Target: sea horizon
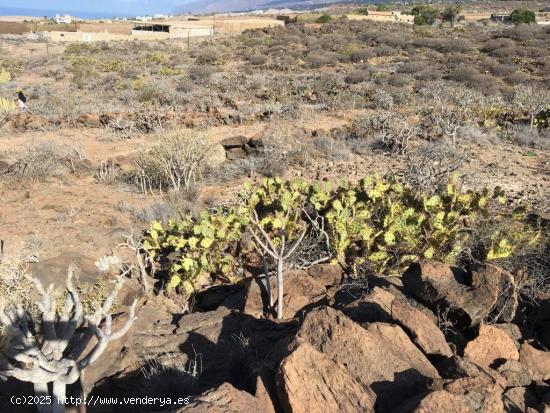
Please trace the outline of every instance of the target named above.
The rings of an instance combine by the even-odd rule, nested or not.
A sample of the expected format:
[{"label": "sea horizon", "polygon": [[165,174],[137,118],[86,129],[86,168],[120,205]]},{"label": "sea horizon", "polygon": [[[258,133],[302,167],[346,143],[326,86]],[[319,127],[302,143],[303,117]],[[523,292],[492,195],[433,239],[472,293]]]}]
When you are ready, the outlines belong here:
[{"label": "sea horizon", "polygon": [[41,9],[17,7],[4,7],[0,6],[0,16],[18,16],[41,17],[46,16],[50,18],[53,17],[57,14],[63,15],[68,14],[74,17],[85,19],[122,17],[132,17],[140,14],[128,14],[108,12],[87,11],[62,9],[57,10],[49,9]]}]

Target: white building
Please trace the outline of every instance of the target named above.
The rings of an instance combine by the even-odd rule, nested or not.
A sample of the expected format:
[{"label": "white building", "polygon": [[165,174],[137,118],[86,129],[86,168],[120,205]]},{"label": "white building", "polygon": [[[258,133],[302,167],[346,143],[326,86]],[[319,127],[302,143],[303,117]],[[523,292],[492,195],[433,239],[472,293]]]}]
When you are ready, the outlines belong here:
[{"label": "white building", "polygon": [[136,21],[146,22],[148,21],[152,21],[153,18],[150,16],[137,16],[136,19]]},{"label": "white building", "polygon": [[72,23],[72,19],[73,20],[71,16],[66,14],[62,16],[58,14],[56,14],[55,20],[57,24],[68,24]]}]

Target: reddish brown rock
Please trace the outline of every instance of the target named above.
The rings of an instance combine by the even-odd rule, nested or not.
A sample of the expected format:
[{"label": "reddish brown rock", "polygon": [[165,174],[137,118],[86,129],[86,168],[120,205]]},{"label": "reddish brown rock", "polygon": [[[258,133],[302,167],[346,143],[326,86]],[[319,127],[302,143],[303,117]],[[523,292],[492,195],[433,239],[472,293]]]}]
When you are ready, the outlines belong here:
[{"label": "reddish brown rock", "polygon": [[526,366],[533,374],[536,380],[550,380],[550,352],[539,350],[527,343],[523,343],[520,350],[519,357],[520,362]]},{"label": "reddish brown rock", "polygon": [[307,272],[310,276],[324,284],[327,288],[328,287],[340,284],[343,276],[342,270],[339,265],[329,264],[316,264],[309,268]]},{"label": "reddish brown rock", "polygon": [[421,311],[417,309],[404,300],[398,299],[391,293],[376,286],[372,291],[365,299],[361,299],[351,303],[344,308],[344,312],[350,316],[354,321],[361,322],[373,322],[377,321],[386,322],[394,322],[400,325],[408,334],[411,338],[422,350],[425,354],[449,357],[453,354],[442,332],[432,320]]},{"label": "reddish brown rock", "polygon": [[373,411],[375,399],[375,394],[352,377],[346,368],[334,362],[307,343],[302,343],[282,362],[277,375],[278,391],[284,411],[290,413],[329,412],[366,412]]},{"label": "reddish brown rock", "polygon": [[225,383],[216,389],[209,391],[194,399],[191,403],[177,411],[179,413],[235,413],[250,412],[269,413],[257,398],[247,392],[236,389],[229,383]]},{"label": "reddish brown rock", "polygon": [[514,387],[507,390],[503,395],[504,411],[508,413],[515,413],[526,412],[528,408],[536,409],[538,405],[538,399],[534,393],[528,389],[524,387]]},{"label": "reddish brown rock", "polygon": [[101,119],[99,115],[93,114],[83,114],[78,117],[78,123],[79,123],[86,127],[93,128],[98,128],[102,126]]},{"label": "reddish brown rock", "polygon": [[352,376],[365,387],[371,387],[377,396],[377,410],[386,411],[418,393],[431,379],[439,377],[438,373],[422,353],[411,341],[406,334],[399,326],[380,323],[373,323],[363,328],[339,311],[327,307],[314,310],[307,314],[301,327],[296,336],[295,343],[308,342],[315,348],[341,366],[345,366]]},{"label": "reddish brown rock", "polygon": [[239,136],[235,136],[226,138],[220,141],[220,143],[225,149],[238,148],[243,148],[248,142],[249,140],[250,139],[244,136],[240,135]]},{"label": "reddish brown rock", "polygon": [[394,300],[391,309],[391,315],[393,319],[405,329],[412,339],[422,350],[425,354],[449,357],[453,354],[451,349],[447,343],[443,334],[434,322],[420,311],[405,302],[398,300]]},{"label": "reddish brown rock", "polygon": [[427,394],[416,397],[408,401],[391,413],[474,413],[474,411],[463,396],[458,396],[443,390],[438,390]]},{"label": "reddish brown rock", "polygon": [[533,380],[533,373],[524,365],[520,362],[515,360],[507,360],[503,365],[499,366],[497,370],[507,381],[507,385],[511,387],[515,387],[526,386],[530,385]]},{"label": "reddish brown rock", "polygon": [[499,321],[510,321],[515,313],[517,306],[517,290],[512,275],[497,267],[490,265],[478,267],[470,274],[457,268],[452,268],[445,264],[427,260],[423,260],[419,262],[411,264],[403,276],[403,282],[406,289],[408,291],[436,312],[439,311],[450,310],[450,314],[455,321],[465,327],[478,325],[492,313],[500,314]]},{"label": "reddish brown rock", "polygon": [[226,151],[227,159],[232,160],[236,160],[246,158],[247,154],[245,150],[241,148],[232,148],[227,150]]},{"label": "reddish brown rock", "polygon": [[501,413],[504,408],[502,400],[502,395],[507,384],[505,379],[496,372],[489,368],[486,368],[479,371],[480,373],[472,377],[467,377],[445,382],[443,386],[443,389],[453,394],[461,396],[467,396],[474,411],[481,411],[485,413]]},{"label": "reddish brown rock", "polygon": [[492,325],[481,325],[479,329],[479,334],[477,338],[468,343],[464,351],[464,355],[477,364],[488,367],[493,366],[495,362],[509,360],[519,360],[519,354],[513,340],[503,331]]}]

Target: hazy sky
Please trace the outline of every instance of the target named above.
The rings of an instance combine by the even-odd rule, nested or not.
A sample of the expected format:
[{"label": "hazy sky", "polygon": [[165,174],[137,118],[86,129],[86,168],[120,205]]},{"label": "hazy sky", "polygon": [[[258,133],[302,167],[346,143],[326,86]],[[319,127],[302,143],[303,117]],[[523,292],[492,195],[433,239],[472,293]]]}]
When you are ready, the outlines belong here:
[{"label": "hazy sky", "polygon": [[107,12],[128,14],[151,13],[155,12],[160,13],[172,12],[179,6],[189,3],[192,0],[27,0],[23,1],[19,0],[0,0],[0,6],[6,7],[47,10],[57,11],[61,12],[68,11],[79,11],[109,13]]}]

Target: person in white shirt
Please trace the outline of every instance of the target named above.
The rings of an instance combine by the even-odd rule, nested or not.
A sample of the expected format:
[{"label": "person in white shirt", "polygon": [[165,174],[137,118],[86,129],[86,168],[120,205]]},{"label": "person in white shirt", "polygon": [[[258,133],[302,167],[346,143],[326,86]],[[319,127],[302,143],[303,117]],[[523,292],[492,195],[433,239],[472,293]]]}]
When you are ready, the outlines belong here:
[{"label": "person in white shirt", "polygon": [[22,90],[18,88],[17,93],[17,98],[14,100],[16,100],[19,107],[21,113],[26,112],[26,102],[27,100]]}]

